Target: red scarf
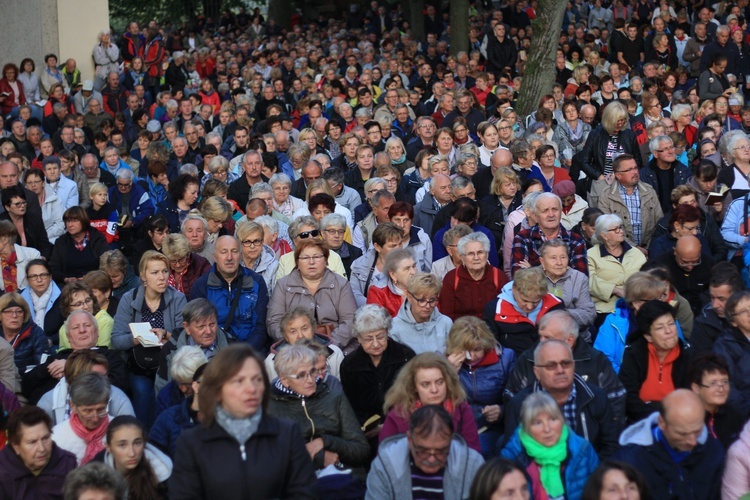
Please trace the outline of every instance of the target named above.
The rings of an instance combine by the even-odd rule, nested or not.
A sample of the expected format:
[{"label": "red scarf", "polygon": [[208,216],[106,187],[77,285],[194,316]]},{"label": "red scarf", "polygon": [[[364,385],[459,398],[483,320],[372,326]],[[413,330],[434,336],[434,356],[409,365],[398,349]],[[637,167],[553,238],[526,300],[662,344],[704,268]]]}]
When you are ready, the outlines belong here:
[{"label": "red scarf", "polygon": [[[453,414],[453,404],[451,400],[450,399],[446,399],[443,404],[444,409],[452,416]],[[422,407],[423,406],[420,400],[417,400],[412,411],[412,412]]]},{"label": "red scarf", "polygon": [[109,423],[109,416],[103,418],[95,430],[90,430],[84,426],[77,414],[73,413],[70,419],[71,428],[76,436],[84,440],[86,447],[84,455],[80,465],[84,465],[90,461],[101,451],[106,448],[103,442]]},{"label": "red scarf", "polygon": [[17,255],[14,250],[7,259],[3,258],[0,258],[0,264],[2,267],[2,271],[3,287],[6,293],[16,292],[18,288],[17,281],[17,268],[15,264],[17,260]]}]

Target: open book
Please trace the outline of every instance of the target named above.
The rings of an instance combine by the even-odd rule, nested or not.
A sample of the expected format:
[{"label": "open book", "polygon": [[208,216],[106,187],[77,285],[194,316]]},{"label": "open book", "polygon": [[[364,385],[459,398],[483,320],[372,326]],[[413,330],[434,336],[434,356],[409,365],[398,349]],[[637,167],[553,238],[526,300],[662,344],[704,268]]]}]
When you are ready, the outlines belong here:
[{"label": "open book", "polygon": [[143,322],[141,323],[130,323],[129,327],[134,338],[144,347],[159,347],[162,345],[158,336],[151,331],[152,328],[149,322]]}]

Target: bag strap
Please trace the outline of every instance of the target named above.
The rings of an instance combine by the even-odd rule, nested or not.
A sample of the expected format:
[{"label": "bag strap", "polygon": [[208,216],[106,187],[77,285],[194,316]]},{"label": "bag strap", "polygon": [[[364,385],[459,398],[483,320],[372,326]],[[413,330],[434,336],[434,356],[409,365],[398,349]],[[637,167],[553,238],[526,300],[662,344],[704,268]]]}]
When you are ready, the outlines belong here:
[{"label": "bag strap", "polygon": [[744,196],[744,214],[743,221],[744,231],[745,235],[748,235],[748,216],[749,206],[750,194]]},{"label": "bag strap", "polygon": [[363,292],[364,295],[366,296],[374,271],[378,257],[378,253],[376,250],[375,255],[375,257],[372,265],[369,271],[368,276],[366,280],[365,285]]},{"label": "bag strap", "polygon": [[228,316],[227,316],[224,327],[224,331],[228,332],[238,305],[240,296],[242,292],[241,293],[242,285],[241,287],[242,280],[240,280],[240,285],[236,291],[232,301]]}]

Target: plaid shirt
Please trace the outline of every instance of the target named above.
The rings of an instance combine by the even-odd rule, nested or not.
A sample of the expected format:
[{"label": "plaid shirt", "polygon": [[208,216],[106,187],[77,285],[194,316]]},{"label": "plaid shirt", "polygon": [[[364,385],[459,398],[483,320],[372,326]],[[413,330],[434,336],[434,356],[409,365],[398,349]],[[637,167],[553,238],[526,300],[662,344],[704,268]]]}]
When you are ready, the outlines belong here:
[{"label": "plaid shirt", "polygon": [[[511,269],[512,275],[521,267],[517,264],[526,259],[532,267],[540,265],[539,254],[539,248],[547,239],[543,234],[538,225],[527,229],[520,230],[514,237],[511,258],[512,265]],[[561,225],[558,237],[564,241],[568,247],[569,267],[588,275],[588,269],[587,250],[585,242],[582,237],[575,233],[569,232]]]},{"label": "plaid shirt", "polygon": [[576,391],[575,382],[574,382],[571,389],[571,392],[567,401],[562,405],[562,409],[563,415],[566,421],[569,426],[573,430],[577,428],[576,421],[577,406],[576,403]]},{"label": "plaid shirt", "polygon": [[74,241],[74,245],[77,251],[83,251],[87,245],[89,241],[90,237],[90,235],[88,231],[87,230],[84,234],[84,238],[79,242]]},{"label": "plaid shirt", "polygon": [[618,183],[620,195],[629,212],[631,223],[634,243],[637,245],[641,244],[643,224],[642,225],[641,210],[641,204],[639,191],[637,184],[635,187],[632,194],[629,195],[624,187]]}]

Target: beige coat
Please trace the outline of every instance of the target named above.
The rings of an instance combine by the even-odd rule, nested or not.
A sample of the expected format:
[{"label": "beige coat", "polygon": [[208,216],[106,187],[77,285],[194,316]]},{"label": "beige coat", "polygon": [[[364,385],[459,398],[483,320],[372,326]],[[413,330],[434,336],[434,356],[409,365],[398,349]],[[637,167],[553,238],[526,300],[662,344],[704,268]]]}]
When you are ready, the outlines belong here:
[{"label": "beige coat", "polygon": [[625,254],[621,262],[611,255],[601,256],[600,245],[595,245],[587,251],[588,259],[590,294],[594,302],[597,313],[613,313],[618,296],[612,294],[616,286],[623,287],[626,280],[646,263],[646,257],[639,249],[631,247]]},{"label": "beige coat", "polygon": [[[656,192],[651,186],[643,182],[638,182],[637,186],[640,197],[640,202],[642,226],[642,234],[641,241],[639,245],[646,249],[650,243],[651,237],[658,222],[664,216]],[[598,207],[605,213],[610,213],[618,215],[623,221],[625,229],[625,238],[629,241],[634,241],[630,214],[624,201],[620,195],[618,182],[613,182],[611,186],[601,193],[598,203]]]}]

